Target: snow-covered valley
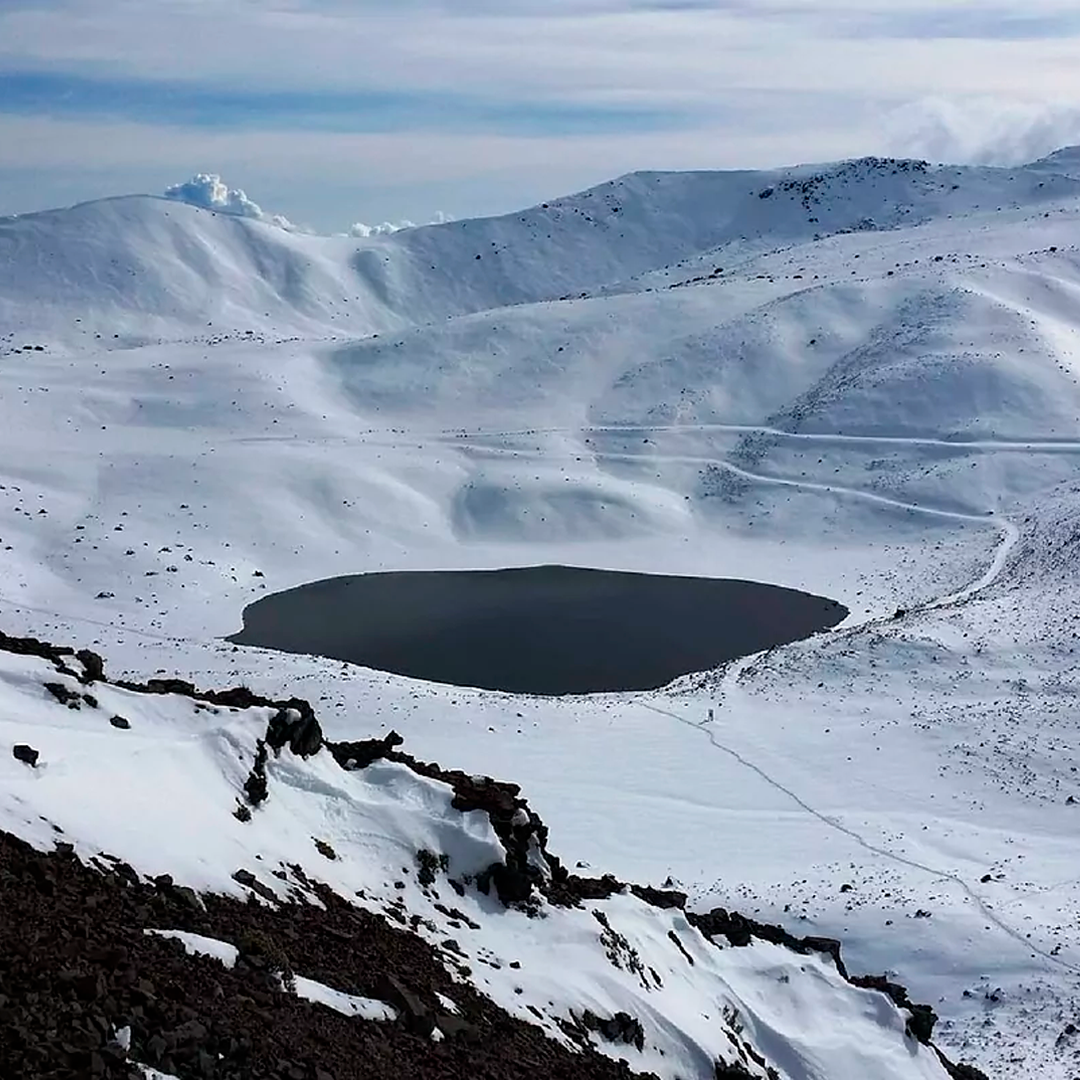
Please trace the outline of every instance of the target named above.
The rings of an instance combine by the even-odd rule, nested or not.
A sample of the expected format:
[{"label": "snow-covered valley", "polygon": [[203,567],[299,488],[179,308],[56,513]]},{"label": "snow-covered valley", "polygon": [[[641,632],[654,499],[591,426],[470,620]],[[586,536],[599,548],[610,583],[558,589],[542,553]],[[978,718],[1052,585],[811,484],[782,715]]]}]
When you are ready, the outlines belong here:
[{"label": "snow-covered valley", "polygon": [[[804,936],[839,938],[851,973],[887,974],[938,1012],[937,1045],[994,1076],[1073,1077],[1077,1071],[1080,952],[1076,611],[1080,443],[1080,153],[1071,150],[1019,170],[947,167],[875,159],[772,173],[638,174],[504,218],[451,223],[361,240],[309,236],[167,200],[133,196],[0,222],[0,630],[101,652],[111,677],[170,677],[312,702],[326,738],[341,742],[401,734],[418,759],[518,783],[567,867],[687,893],[693,913],[723,907]],[[142,872],[243,897],[239,866],[276,891],[273,866],[293,862],[347,896],[364,888],[375,911],[397,899],[447,933],[423,889],[388,887],[402,848],[444,850],[470,874],[500,856],[489,824],[447,811],[445,789],[389,762],[348,773],[322,756],[271,761],[269,798],[246,824],[231,817],[268,714],[248,709],[195,735],[191,702],[101,686],[92,695],[134,726],[121,734],[86,708],[70,712],[41,689],[49,665],[0,653],[1,740],[39,749],[39,766],[0,755],[0,827],[47,849],[56,824],[85,858],[107,850]],[[493,568],[552,564],[765,581],[836,599],[851,611],[840,628],[647,693],[540,699],[424,683],[315,658],[227,644],[253,599],[316,579],[368,571]],[[646,1027],[645,1050],[595,1041],[601,1051],[664,1076],[707,1077],[731,1041],[717,1018],[728,1003],[749,1019],[746,1038],[784,1078],[942,1077],[937,1058],[905,1039],[898,1011],[868,1004],[823,962],[766,945],[695,953],[694,980],[684,980],[667,934],[690,935],[683,918],[619,893],[599,906],[664,977],[663,991],[606,965],[588,909],[531,921],[470,892],[479,991],[555,1035],[571,1007],[632,1014]],[[478,965],[481,951],[520,955],[523,973]],[[313,832],[345,857],[329,862],[310,846]]]}]

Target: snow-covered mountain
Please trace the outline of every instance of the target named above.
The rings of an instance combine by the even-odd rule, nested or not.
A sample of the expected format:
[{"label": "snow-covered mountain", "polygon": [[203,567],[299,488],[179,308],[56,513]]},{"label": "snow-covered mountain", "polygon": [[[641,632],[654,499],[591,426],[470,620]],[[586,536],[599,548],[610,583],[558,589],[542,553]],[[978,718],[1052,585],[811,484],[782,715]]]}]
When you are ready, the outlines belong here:
[{"label": "snow-covered mountain", "polygon": [[1053,171],[1051,157],[1040,170],[955,169],[918,162],[874,159],[764,172],[638,173],[512,215],[415,228],[363,240],[301,236],[256,219],[160,198],[129,196],[0,221],[0,316],[7,327],[81,342],[97,331],[131,342],[211,328],[221,331],[257,330],[275,334],[364,334],[517,304],[527,304],[593,291],[691,259],[747,254],[841,232],[906,226],[987,210],[1015,209],[1053,202],[1080,192],[1080,180]]},{"label": "snow-covered mountain", "polygon": [[[0,828],[46,849],[59,833],[84,859],[106,850],[144,874],[243,896],[238,869],[281,896],[280,861],[381,913],[400,900],[429,946],[451,937],[470,959],[469,990],[566,1044],[569,1013],[626,1014],[643,1026],[642,1048],[588,1035],[597,1051],[664,1076],[713,1077],[717,1059],[789,1078],[940,1077],[945,1066],[908,1036],[894,1002],[845,982],[832,961],[765,942],[737,949],[690,918],[721,907],[803,937],[838,938],[851,973],[887,974],[939,1013],[938,1045],[996,1075],[1073,1076],[1080,902],[1075,876],[1075,520],[1080,507],[1080,178],[1073,149],[1008,171],[875,159],[762,173],[637,174],[515,214],[363,238],[319,238],[169,200],[135,196],[0,221],[0,612],[5,630],[96,649],[119,678],[170,677],[311,701],[327,739],[343,743],[401,732],[411,755],[518,783],[568,867],[689,894],[686,909],[657,909],[628,890],[531,920],[474,889],[437,901],[481,926],[466,943],[415,880],[389,876],[433,849],[470,874],[507,856],[489,822],[448,807],[452,785],[393,760],[345,770],[328,750],[267,759],[268,795],[245,822],[232,817],[271,714],[264,705],[214,715],[202,702],[59,676],[46,658],[0,659],[4,740],[40,750],[35,768],[4,753]],[[852,611],[840,629],[649,693],[544,700],[430,685],[311,657],[276,655],[225,643],[251,599],[317,578],[373,570],[521,566],[537,562],[758,579],[832,597]],[[610,963],[596,909],[661,980]],[[69,711],[44,682],[96,699]],[[209,919],[171,928],[225,938]],[[313,835],[343,857],[320,856]]]}]

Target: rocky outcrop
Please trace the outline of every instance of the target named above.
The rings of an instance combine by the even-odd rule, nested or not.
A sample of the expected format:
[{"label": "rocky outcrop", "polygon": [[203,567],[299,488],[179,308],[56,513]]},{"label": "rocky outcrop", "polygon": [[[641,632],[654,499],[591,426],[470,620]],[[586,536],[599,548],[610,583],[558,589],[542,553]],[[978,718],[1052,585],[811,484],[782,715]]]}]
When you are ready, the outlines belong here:
[{"label": "rocky outcrop", "polygon": [[[66,846],[45,854],[0,831],[0,1031],[0,1076],[29,1080],[143,1080],[138,1061],[185,1080],[453,1080],[464,1076],[522,1080],[629,1080],[629,1069],[587,1048],[574,1052],[552,1041],[538,1028],[513,1018],[468,986],[452,982],[436,952],[419,937],[320,888],[320,904],[258,905],[177,888],[166,874],[152,882],[103,862],[101,871],[82,864]],[[398,1010],[397,1022],[368,1021],[340,1014],[298,998],[287,989],[289,971],[354,994],[385,1000]],[[188,955],[179,943],[144,931],[179,928],[237,946],[240,958],[231,970],[211,958]],[[436,994],[452,995],[460,1014],[447,1016]],[[443,1037],[438,1043],[430,1035],[437,1025]]]},{"label": "rocky outcrop", "polygon": [[722,908],[716,908],[705,914],[687,912],[687,919],[708,938],[723,937],[733,946],[747,946],[756,938],[786,947],[800,954],[825,953],[832,957],[840,974],[851,982],[841,956],[841,943],[835,939],[820,937],[796,937],[780,926],[761,923],[735,912],[729,912]]},{"label": "rocky outcrop", "polygon": [[913,1003],[910,999],[906,988],[889,980],[884,976],[857,976],[848,979],[853,985],[866,989],[870,989],[887,994],[899,1008],[908,1011],[910,1015],[907,1027],[910,1034],[924,1044],[929,1044],[938,1018],[931,1006]]},{"label": "rocky outcrop", "polygon": [[[474,1075],[627,1078],[628,1068],[583,1048],[589,1062],[549,1041],[540,1030],[514,1020],[470,988],[454,984],[455,1001],[466,997],[471,1005],[461,1016],[446,1015],[435,994],[450,989],[448,973],[434,950],[416,935],[390,926],[385,918],[359,910],[324,886],[306,881],[323,906],[285,902],[247,870],[237,870],[234,880],[264,897],[267,906],[197,894],[174,884],[169,874],[144,882],[131,866],[104,855],[83,866],[64,842],[51,854],[40,854],[7,834],[0,837],[0,957],[13,956],[30,989],[13,994],[0,985],[0,1076],[133,1077],[125,1055],[114,1046],[120,1030],[129,1029],[133,1055],[167,1072],[219,1080],[325,1080],[336,1077],[458,1076],[463,1062]],[[762,939],[803,954],[825,953],[849,983],[885,994],[909,1014],[908,1031],[929,1045],[937,1016],[930,1007],[912,1003],[904,987],[877,976],[849,977],[836,939],[803,937],[719,907],[707,913],[687,912],[684,892],[625,883],[610,875],[593,878],[571,874],[548,848],[548,828],[523,797],[519,785],[422,761],[403,751],[401,735],[339,743],[326,741],[311,704],[301,699],[273,700],[243,687],[205,692],[180,679],[115,683],[137,693],[178,694],[216,708],[273,709],[235,815],[243,822],[273,793],[266,768],[271,752],[308,757],[327,750],[345,770],[365,769],[378,760],[392,761],[451,787],[455,810],[486,813],[506,855],[477,877],[475,886],[533,914],[546,903],[576,907],[627,891],[659,909],[680,909],[707,940],[722,937],[736,948]],[[350,1020],[350,1035],[321,1015],[316,1030],[333,1029],[328,1051],[311,1033],[311,1006],[249,974],[261,965],[248,954],[231,974],[141,934],[141,928],[183,928],[231,942],[259,933],[281,943],[279,971],[300,973],[344,990],[388,1000],[397,1010],[405,1044],[384,1025]],[[107,681],[100,658],[27,638],[0,636],[0,649],[41,658],[82,683]],[[639,1021],[622,1012],[606,1019],[587,1012],[577,1019],[581,1031],[640,1048],[644,1035]],[[416,853],[424,882],[447,870],[447,860],[437,852]],[[950,1062],[937,1052],[953,1080],[986,1080],[980,1070]],[[56,682],[58,701],[77,707],[95,700]],[[31,768],[37,765],[38,751],[21,744],[12,753]],[[717,1066],[717,1077],[752,1076],[739,1064]],[[445,1038],[440,1044],[430,1041],[436,1026]],[[155,977],[173,989],[160,994]],[[28,937],[11,928],[29,926]],[[317,941],[331,943],[331,957]],[[462,894],[466,883],[449,881]],[[493,1071],[473,1070],[482,1061]]]}]

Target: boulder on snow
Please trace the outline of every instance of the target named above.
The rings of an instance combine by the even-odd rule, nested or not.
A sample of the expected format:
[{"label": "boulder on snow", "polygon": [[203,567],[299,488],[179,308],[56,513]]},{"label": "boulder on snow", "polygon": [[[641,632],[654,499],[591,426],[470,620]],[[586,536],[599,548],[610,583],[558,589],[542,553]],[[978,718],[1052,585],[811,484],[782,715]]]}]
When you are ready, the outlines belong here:
[{"label": "boulder on snow", "polygon": [[34,768],[39,760],[39,751],[25,744],[16,744],[13,748],[13,754],[14,758]]}]

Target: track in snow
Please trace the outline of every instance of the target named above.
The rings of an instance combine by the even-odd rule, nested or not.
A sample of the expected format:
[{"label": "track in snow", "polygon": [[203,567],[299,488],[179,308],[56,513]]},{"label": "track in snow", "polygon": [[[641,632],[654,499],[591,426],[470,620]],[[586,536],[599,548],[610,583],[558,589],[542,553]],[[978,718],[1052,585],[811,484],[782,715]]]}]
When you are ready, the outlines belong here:
[{"label": "track in snow", "polygon": [[[644,708],[704,733],[714,748],[726,754],[829,828],[844,835],[871,854],[957,885],[989,922],[1025,948],[1061,969],[1080,974],[1080,967],[1033,944],[1025,935],[1004,920],[957,874],[912,859],[875,844],[854,830],[815,808],[792,790],[734,748],[719,741],[708,723],[696,723],[670,710],[645,702],[639,702]],[[890,506],[949,519],[991,524],[1001,532],[1001,541],[987,570],[976,580],[960,590],[919,606],[915,611],[934,610],[961,603],[992,585],[1000,576],[1019,537],[1019,529],[1009,520],[936,509],[901,501],[843,486],[781,479],[752,473],[717,459],[715,464],[741,477],[755,482],[815,490],[861,498]],[[722,677],[720,692],[725,703],[737,691],[740,674],[759,657],[760,653],[743,658],[728,665]],[[848,627],[849,632],[860,627]]]},{"label": "track in snow", "polygon": [[[788,797],[805,812],[831,829],[844,835],[868,852],[893,862],[928,874],[935,878],[952,882],[974,903],[989,922],[1026,949],[1063,969],[1080,975],[1080,965],[1074,964],[1034,945],[1023,933],[1006,922],[959,876],[951,871],[933,867],[874,844],[852,829],[818,810],[759,766],[745,757],[733,748],[719,741],[707,724],[696,723],[672,711],[644,702],[638,702],[645,708],[705,734],[713,747],[727,754],[770,786]],[[749,656],[729,667],[730,677],[725,673],[723,693],[731,689],[744,663],[755,658]]]},{"label": "track in snow", "polygon": [[506,438],[548,434],[570,434],[623,433],[628,434],[713,432],[723,434],[758,434],[772,437],[802,441],[848,444],[918,446],[965,450],[1080,453],[1080,440],[1046,438],[1006,439],[977,439],[882,435],[854,435],[826,432],[793,432],[764,425],[750,425],[715,423],[697,424],[649,425],[592,425],[573,428],[543,427],[503,431],[490,431],[482,429],[446,429],[442,434],[456,439],[479,437]]}]

